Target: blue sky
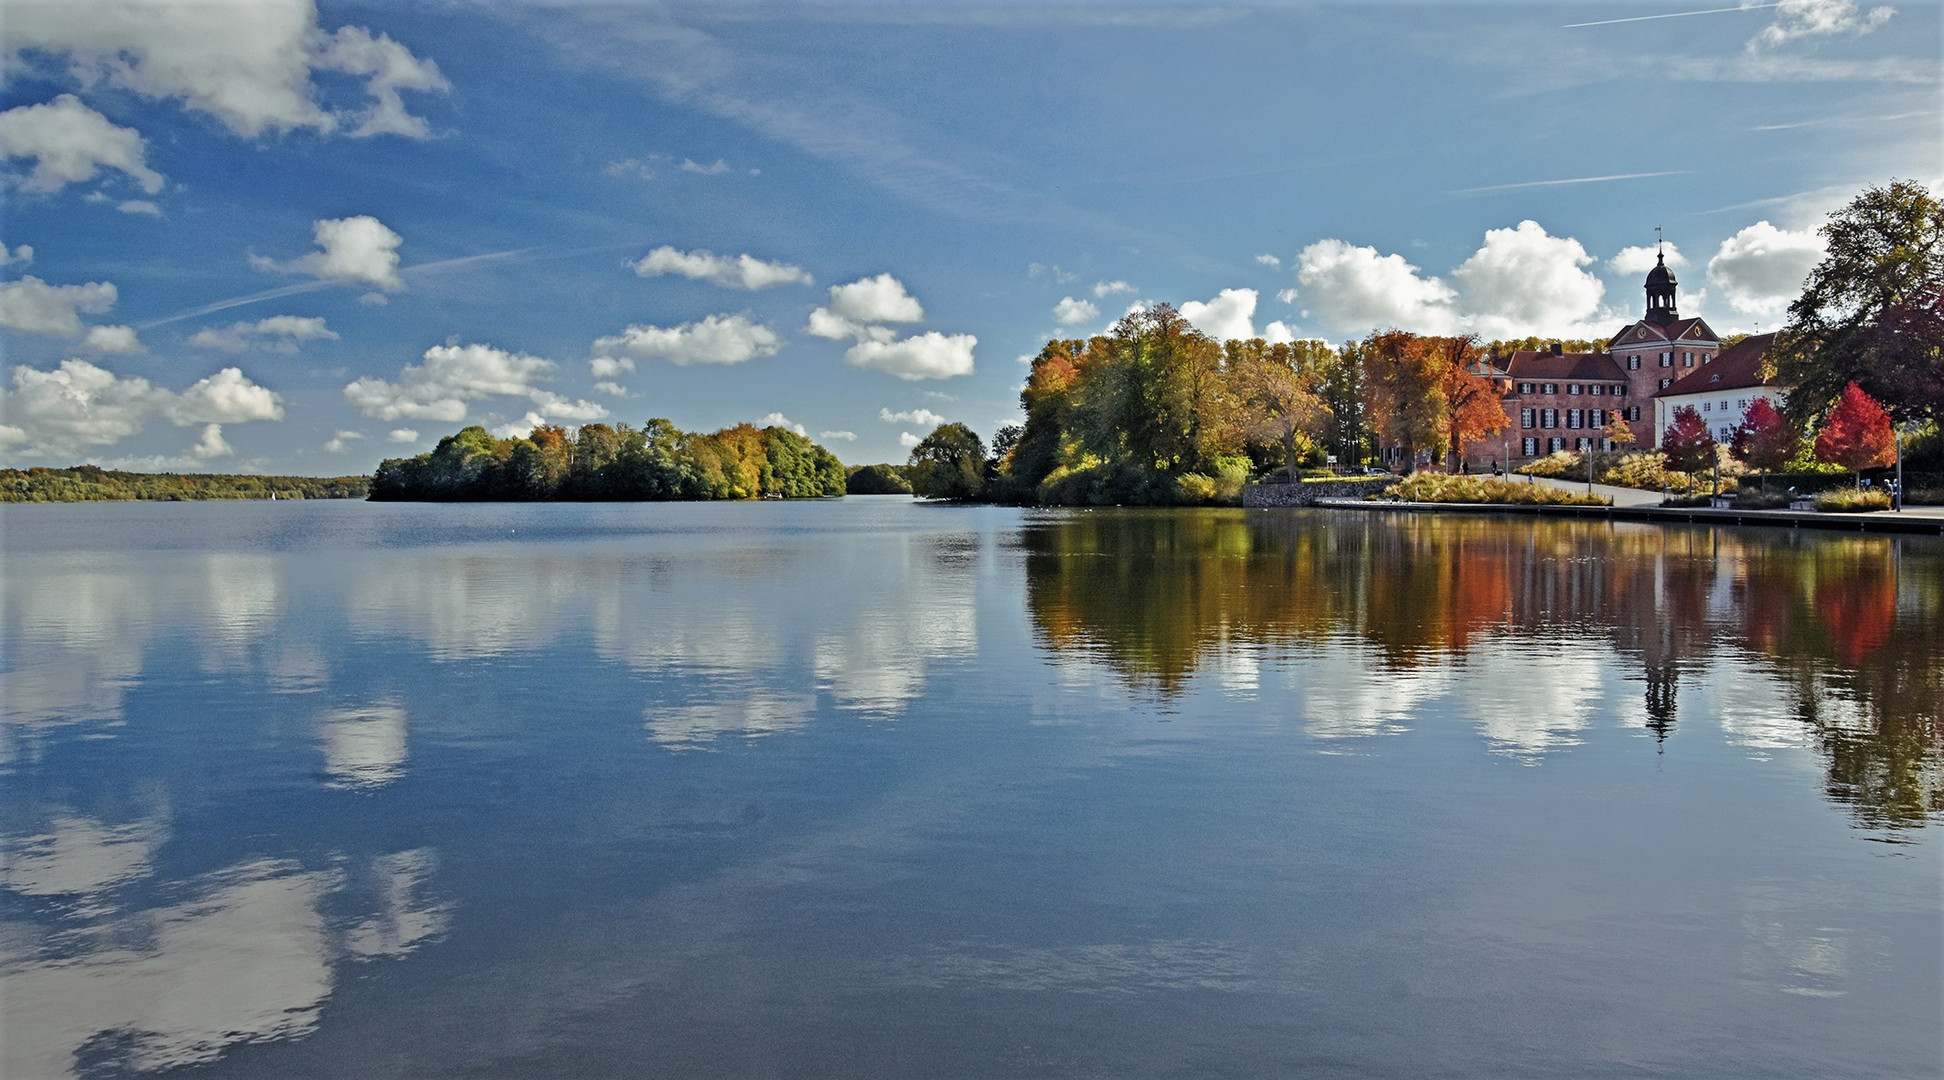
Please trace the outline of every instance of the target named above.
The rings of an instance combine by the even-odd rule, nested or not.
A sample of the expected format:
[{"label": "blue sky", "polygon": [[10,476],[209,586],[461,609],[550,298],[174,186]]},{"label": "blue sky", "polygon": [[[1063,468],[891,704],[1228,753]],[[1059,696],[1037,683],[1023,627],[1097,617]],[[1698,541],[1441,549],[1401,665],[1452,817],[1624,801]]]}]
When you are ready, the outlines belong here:
[{"label": "blue sky", "polygon": [[1091,335],[1137,302],[1174,301],[1211,334],[1346,339],[1383,325],[1430,332],[1601,337],[1637,316],[1658,225],[1682,280],[1682,309],[1725,331],[1775,328],[1819,249],[1814,227],[1869,184],[1944,178],[1944,27],[1938,3],[1710,3],[1167,5],[1154,4],[546,5],[9,1],[0,136],[6,174],[0,321],[6,347],[0,462],[207,471],[362,473],[473,422],[505,434],[545,422],[670,420],[703,431],[745,420],[795,424],[850,463],[896,460],[941,418],[987,434],[1016,417],[1023,362],[1049,338]]}]

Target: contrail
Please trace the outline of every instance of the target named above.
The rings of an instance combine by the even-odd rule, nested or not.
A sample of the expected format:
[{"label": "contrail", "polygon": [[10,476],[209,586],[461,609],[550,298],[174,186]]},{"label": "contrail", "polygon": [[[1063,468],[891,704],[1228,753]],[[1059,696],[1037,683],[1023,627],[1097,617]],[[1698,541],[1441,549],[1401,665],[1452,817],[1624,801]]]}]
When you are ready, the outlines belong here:
[{"label": "contrail", "polygon": [[1677,170],[1596,176],[1532,181],[1454,190],[1451,194],[1476,193],[1542,187],[1571,185],[1687,174],[1687,170]]},{"label": "contrail", "polygon": [[[144,330],[233,308],[350,283],[340,281],[319,279],[283,286],[247,295],[216,301],[138,325],[137,330]],[[474,264],[510,258],[531,252],[531,247],[461,257],[418,264],[400,269],[401,276],[424,276],[467,267]]]},{"label": "contrail", "polygon": [[1761,3],[1734,7],[1711,9],[1621,18],[1572,24],[1564,24],[1562,28],[1581,28],[1710,14],[1757,10],[1779,7],[1781,3]]}]

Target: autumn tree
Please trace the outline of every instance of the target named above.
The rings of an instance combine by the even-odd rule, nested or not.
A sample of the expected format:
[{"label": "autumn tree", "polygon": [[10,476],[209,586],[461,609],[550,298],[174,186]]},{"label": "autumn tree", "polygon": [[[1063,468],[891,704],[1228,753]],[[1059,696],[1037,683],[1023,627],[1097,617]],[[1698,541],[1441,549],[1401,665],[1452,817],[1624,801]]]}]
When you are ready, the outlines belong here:
[{"label": "autumn tree", "polygon": [[1360,464],[1365,460],[1371,437],[1367,406],[1362,393],[1363,369],[1363,344],[1352,340],[1317,358],[1317,389],[1325,414],[1322,427],[1322,439],[1336,451],[1339,463],[1347,466]]},{"label": "autumn tree", "polygon": [[1457,468],[1465,443],[1503,430],[1511,424],[1494,383],[1478,373],[1484,354],[1475,335],[1419,338],[1419,347],[1430,352],[1430,361],[1438,375],[1443,415],[1442,424],[1448,447],[1448,468]]},{"label": "autumn tree", "polygon": [[948,423],[938,427],[915,446],[911,453],[906,472],[913,491],[921,497],[954,500],[968,500],[978,498],[984,490],[985,447],[979,437],[962,423]]},{"label": "autumn tree", "polygon": [[1386,443],[1400,448],[1408,472],[1415,468],[1418,448],[1437,445],[1441,440],[1445,408],[1442,390],[1442,378],[1432,351],[1422,347],[1417,336],[1401,331],[1373,332],[1361,345],[1361,396],[1368,410],[1370,422]]},{"label": "autumn tree", "polygon": [[1688,475],[1691,488],[1693,474],[1711,466],[1715,461],[1717,443],[1697,410],[1690,405],[1675,409],[1670,426],[1664,434],[1660,447],[1666,458],[1668,467]]},{"label": "autumn tree", "polygon": [[1768,359],[1781,382],[1791,387],[1788,411],[1801,423],[1829,409],[1850,383],[1858,383],[1903,416],[1944,417],[1944,285],[1944,210],[1925,187],[1907,180],[1867,190],[1832,215],[1819,231],[1827,247],[1824,257],[1810,273],[1801,296],[1789,307],[1789,321]]},{"label": "autumn tree", "polygon": [[1889,418],[1884,409],[1854,381],[1845,387],[1837,404],[1827,415],[1815,439],[1815,451],[1819,459],[1848,468],[1856,473],[1860,488],[1860,470],[1887,465],[1894,460],[1894,439]]},{"label": "autumn tree", "polygon": [[1292,483],[1298,476],[1297,436],[1317,434],[1324,413],[1322,401],[1314,391],[1316,361],[1322,351],[1310,342],[1269,345],[1259,339],[1248,342],[1227,342],[1230,378],[1243,429],[1251,437],[1280,443],[1284,452],[1284,463]]},{"label": "autumn tree", "polygon": [[1731,453],[1752,468],[1763,473],[1776,471],[1786,467],[1795,456],[1800,445],[1800,438],[1781,410],[1777,409],[1767,397],[1757,396],[1744,414],[1743,420],[1733,431],[1730,446]]},{"label": "autumn tree", "polygon": [[1619,409],[1610,410],[1608,420],[1602,432],[1603,437],[1611,447],[1617,448],[1632,443],[1634,439],[1632,427]]}]

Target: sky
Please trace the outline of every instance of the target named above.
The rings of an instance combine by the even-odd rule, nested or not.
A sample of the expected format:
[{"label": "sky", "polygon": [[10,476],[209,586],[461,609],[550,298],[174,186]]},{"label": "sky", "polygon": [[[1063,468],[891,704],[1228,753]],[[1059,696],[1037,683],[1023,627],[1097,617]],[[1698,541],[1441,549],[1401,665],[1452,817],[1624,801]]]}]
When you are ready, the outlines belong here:
[{"label": "sky", "polygon": [[1935,2],[1373,4],[933,3],[314,3],[310,0],[5,0],[0,116],[5,215],[0,217],[0,464],[333,475],[364,473],[474,423],[506,437],[545,423],[670,421],[704,432],[744,421],[795,427],[851,464],[901,460],[936,423],[959,420],[984,436],[1019,418],[1018,388],[1046,340],[1099,334],[1135,304],[1170,301],[1212,336],[1343,341],[1379,328],[1502,336],[1605,337],[1639,316],[1658,235],[1681,282],[1680,308],[1724,333],[1776,329],[1822,248],[1815,228],[1862,190],[1900,177],[1944,192],[1944,8]]}]

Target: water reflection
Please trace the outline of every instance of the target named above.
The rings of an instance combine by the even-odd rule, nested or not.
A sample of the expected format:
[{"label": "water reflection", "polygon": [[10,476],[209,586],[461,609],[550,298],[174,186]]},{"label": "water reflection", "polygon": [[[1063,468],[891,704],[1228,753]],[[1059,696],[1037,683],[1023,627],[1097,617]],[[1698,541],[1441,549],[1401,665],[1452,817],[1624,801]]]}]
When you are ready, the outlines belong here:
[{"label": "water reflection", "polygon": [[[1528,763],[1580,741],[1585,729],[1614,719],[1667,740],[1682,722],[1684,681],[1706,671],[1741,688],[1707,704],[1730,739],[1758,753],[1809,742],[1824,755],[1828,792],[1870,826],[1910,826],[1944,811],[1944,647],[1944,584],[1934,541],[1489,518],[1212,512],[1161,514],[1099,512],[1042,520],[1022,534],[1031,619],[1048,651],[1098,660],[1132,687],[1169,697],[1203,674],[1225,684],[1238,646],[1282,658],[1307,733],[1331,740],[1404,731],[1426,702],[1451,695],[1491,748]],[[1632,687],[1633,701],[1614,700],[1607,689],[1619,679]]]},{"label": "water reflection", "polygon": [[407,754],[405,710],[396,703],[382,702],[364,706],[332,710],[319,717],[318,730],[324,757],[324,769],[335,785],[363,788],[375,787],[390,783],[402,775]]}]

